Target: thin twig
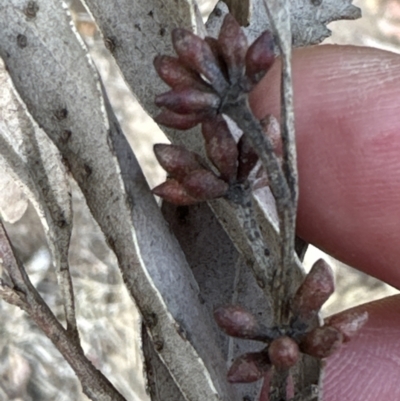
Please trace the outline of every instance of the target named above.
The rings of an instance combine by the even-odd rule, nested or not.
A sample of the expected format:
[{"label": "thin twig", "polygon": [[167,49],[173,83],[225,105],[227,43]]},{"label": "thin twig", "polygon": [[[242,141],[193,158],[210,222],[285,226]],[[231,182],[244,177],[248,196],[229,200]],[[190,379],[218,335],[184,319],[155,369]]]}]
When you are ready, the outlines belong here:
[{"label": "thin twig", "polygon": [[60,267],[56,271],[57,279],[61,292],[64,308],[65,315],[67,326],[67,331],[69,334],[69,336],[73,336],[79,342],[79,333],[77,325],[75,309],[75,302],[73,286],[72,279],[70,272],[68,260],[60,261]]},{"label": "thin twig", "polygon": [[23,266],[15,256],[14,251],[0,219],[0,259],[12,282],[13,288],[3,283],[0,293],[4,300],[9,301],[24,309],[57,348],[73,369],[81,382],[84,393],[93,400],[100,401],[125,401],[124,397],[119,393],[102,373],[96,369],[93,365],[86,357],[78,341],[73,337],[71,338],[51,311],[32,284]]},{"label": "thin twig", "polygon": [[251,264],[252,269],[258,285],[262,288],[268,300],[274,301],[271,297],[272,284],[274,273],[274,264],[275,262],[265,241],[256,217],[252,192],[248,183],[242,185],[235,186],[234,191],[235,192],[234,199],[228,195],[228,199],[232,200],[232,204],[236,209],[236,214],[246,237],[248,244],[252,250],[256,262]]},{"label": "thin twig", "polygon": [[[281,248],[285,250],[281,252],[281,257],[274,269],[274,298],[278,300],[281,292],[281,288],[284,284],[281,278],[282,276],[278,271],[285,271],[291,268],[292,264],[294,248],[294,213],[292,209],[292,200],[291,193],[278,159],[274,152],[274,150],[271,140],[264,134],[262,126],[252,113],[249,107],[247,97],[243,97],[237,102],[226,105],[223,111],[233,120],[249,139],[252,146],[256,151],[264,167],[267,172],[271,190],[276,202],[280,226]],[[278,319],[277,324],[281,319],[281,309],[278,303],[276,313]],[[284,255],[289,255],[291,253],[291,258],[283,258]]]},{"label": "thin twig", "polygon": [[271,380],[269,396],[269,401],[282,401],[287,399],[287,383],[289,375],[289,371],[285,370],[286,371],[279,371],[275,370]]},{"label": "thin twig", "polygon": [[[291,202],[291,206],[288,210],[289,214],[287,221],[287,238],[282,238],[283,241],[281,250],[282,254],[282,262],[281,269],[278,273],[277,284],[281,286],[280,293],[280,299],[283,300],[287,298],[288,292],[288,284],[285,275],[289,266],[293,263],[295,232],[295,221],[297,210],[298,188],[297,159],[294,126],[293,97],[291,62],[291,50],[292,42],[290,16],[290,2],[287,0],[277,0],[273,2],[264,2],[265,7],[277,37],[278,44],[280,48],[282,61],[281,98],[281,129],[283,157],[283,171],[290,190]],[[285,305],[281,305],[281,310],[284,306]]]}]

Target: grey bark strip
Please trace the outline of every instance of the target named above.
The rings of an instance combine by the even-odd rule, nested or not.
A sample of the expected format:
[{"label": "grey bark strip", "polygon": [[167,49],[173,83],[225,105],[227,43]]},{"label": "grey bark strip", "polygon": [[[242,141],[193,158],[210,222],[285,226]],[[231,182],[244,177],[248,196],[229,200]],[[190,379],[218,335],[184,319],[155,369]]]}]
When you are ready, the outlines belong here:
[{"label": "grey bark strip", "polygon": [[[201,298],[211,315],[216,307],[229,304],[237,304],[245,307],[260,318],[267,325],[273,325],[272,312],[269,303],[265,301],[265,295],[256,282],[254,276],[241,255],[235,248],[231,240],[215,217],[208,204],[202,203],[189,207],[172,205],[163,202],[162,211],[172,230],[180,243],[196,279],[199,284]],[[218,334],[219,344],[228,369],[235,358],[244,353],[258,351],[260,347],[258,343],[225,336],[214,322],[214,330]],[[262,380],[254,383],[235,385],[240,395],[239,399],[257,399],[262,385]]]},{"label": "grey bark strip", "polygon": [[147,380],[147,389],[152,401],[186,401],[182,394],[182,393],[172,378],[169,371],[159,357],[154,347],[155,347],[152,340],[149,336],[146,328],[142,324],[142,344],[145,361],[144,362]]},{"label": "grey bark strip", "polygon": [[[293,267],[294,246],[295,236],[295,222],[297,211],[298,187],[297,161],[294,122],[293,97],[291,61],[292,40],[290,14],[290,2],[287,0],[272,0],[264,3],[266,9],[279,45],[282,61],[281,98],[281,129],[283,156],[283,163],[282,167],[290,192],[290,196],[287,219],[280,218],[281,250],[281,260],[275,281],[275,286],[278,290],[278,308],[281,312],[285,306],[286,300],[291,297],[288,286],[288,280],[286,279]],[[280,320],[282,323],[286,323],[284,315],[281,313]]]},{"label": "grey bark strip", "polygon": [[[318,44],[331,35],[331,31],[325,26],[330,22],[343,19],[348,20],[356,19],[361,17],[361,10],[352,4],[353,0],[297,0],[291,2],[291,21],[293,41],[293,47],[300,47]],[[264,5],[264,0],[250,0],[250,24],[244,28],[250,42],[257,38],[261,32],[268,29],[271,30],[271,26]],[[224,1],[219,1],[214,11],[207,22],[207,29],[214,37],[218,31],[224,15],[229,11]],[[274,0],[267,0],[269,4]]]},{"label": "grey bark strip", "polygon": [[71,195],[66,170],[59,153],[53,144],[29,116],[23,104],[15,92],[10,78],[1,61],[0,66],[0,85],[3,91],[0,101],[0,168],[4,171],[8,171],[22,187],[24,192],[31,201],[41,219],[56,270],[64,306],[68,332],[75,337],[79,337],[76,323],[73,288],[68,262],[68,254],[72,225]]},{"label": "grey bark strip", "polygon": [[[177,383],[186,400],[236,400],[225,380],[223,359],[217,347],[215,337],[210,328],[210,322],[198,298],[198,288],[176,240],[171,236],[134,156],[112,113],[102,99],[101,87],[96,72],[87,55],[86,49],[71,30],[70,20],[58,2],[41,0],[37,14],[33,19],[27,19],[24,13],[25,1],[15,0],[1,3],[0,34],[0,54],[4,59],[15,86],[31,114],[59,149],[70,171],[82,190],[93,215],[102,229],[110,246],[116,253],[124,279],[130,293],[137,303],[161,358]],[[61,109],[67,109],[67,118],[60,120],[53,116]]]}]

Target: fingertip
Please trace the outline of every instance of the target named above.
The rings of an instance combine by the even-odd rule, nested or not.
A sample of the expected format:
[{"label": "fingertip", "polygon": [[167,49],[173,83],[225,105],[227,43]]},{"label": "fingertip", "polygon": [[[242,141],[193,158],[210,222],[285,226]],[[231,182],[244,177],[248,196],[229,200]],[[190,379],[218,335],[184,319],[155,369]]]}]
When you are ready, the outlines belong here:
[{"label": "fingertip", "polygon": [[[400,57],[394,54],[369,48],[334,46],[320,46],[295,51],[293,57],[293,74],[295,101],[295,122],[298,153],[299,185],[298,235],[345,262],[380,278],[396,286],[400,286],[400,270],[396,267],[400,255],[398,222],[400,215],[400,105]],[[257,116],[262,117],[269,113],[279,115],[280,66],[278,62],[252,94],[250,101]]]},{"label": "fingertip", "polygon": [[347,343],[336,353],[327,359],[322,386],[323,396],[323,401],[349,400],[355,401],[395,400],[400,399],[400,388],[398,384],[398,378],[400,374],[400,360],[398,356],[400,352],[400,344],[398,340],[400,327],[400,295],[397,295],[364,305],[354,309],[367,310],[369,315],[368,321],[357,336]]}]

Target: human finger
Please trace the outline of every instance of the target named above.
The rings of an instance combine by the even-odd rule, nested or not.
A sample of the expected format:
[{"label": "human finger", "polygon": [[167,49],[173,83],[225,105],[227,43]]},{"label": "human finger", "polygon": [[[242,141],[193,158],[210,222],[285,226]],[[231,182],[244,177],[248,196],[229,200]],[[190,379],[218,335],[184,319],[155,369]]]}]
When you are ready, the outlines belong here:
[{"label": "human finger", "polygon": [[[334,46],[319,46],[293,52],[296,139],[298,151],[299,184],[300,192],[297,224],[298,234],[307,241],[314,244],[339,259],[400,288],[400,270],[398,262],[400,256],[400,153],[400,56],[391,53],[369,48]],[[279,116],[280,66],[277,62],[251,96],[250,101],[255,114],[260,118],[269,113]]]}]

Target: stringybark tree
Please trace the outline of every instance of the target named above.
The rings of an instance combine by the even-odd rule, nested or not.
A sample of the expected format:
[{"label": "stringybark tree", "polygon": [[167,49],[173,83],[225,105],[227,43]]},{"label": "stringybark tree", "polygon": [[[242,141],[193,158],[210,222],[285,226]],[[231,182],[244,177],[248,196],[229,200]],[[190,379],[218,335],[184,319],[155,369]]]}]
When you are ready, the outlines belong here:
[{"label": "stringybark tree", "polygon": [[[367,320],[365,315],[348,315],[319,326],[318,311],[333,290],[332,272],[324,262],[318,262],[305,279],[300,259],[304,244],[295,250],[295,219],[298,194],[291,71],[291,47],[317,44],[330,34],[325,25],[332,20],[359,18],[359,10],[348,0],[265,0],[219,2],[204,26],[195,1],[111,1],[85,0],[101,31],[106,45],[116,61],[127,83],[146,111],[161,124],[174,145],[155,147],[156,156],[171,177],[154,192],[177,205],[165,203],[160,210],[123,133],[85,46],[74,29],[62,0],[0,0],[0,55],[4,63],[1,72],[2,104],[0,124],[0,171],[8,171],[28,195],[42,221],[55,266],[65,312],[65,326],[54,315],[36,290],[15,253],[2,224],[0,228],[0,258],[3,270],[0,294],[5,301],[22,308],[51,340],[79,377],[84,393],[93,400],[125,400],[101,372],[95,369],[83,352],[76,322],[73,286],[69,270],[68,253],[72,224],[71,196],[68,175],[76,181],[119,264],[126,287],[138,307],[143,320],[142,340],[149,394],[152,400],[257,400],[269,393],[269,400],[317,400],[322,361]],[[259,122],[248,107],[247,94],[262,77],[279,53],[282,61],[282,120],[280,125],[272,115]],[[173,89],[165,95],[166,87],[157,74]],[[205,239],[201,243],[195,240],[201,234]],[[241,30],[234,17],[244,26]]]}]

